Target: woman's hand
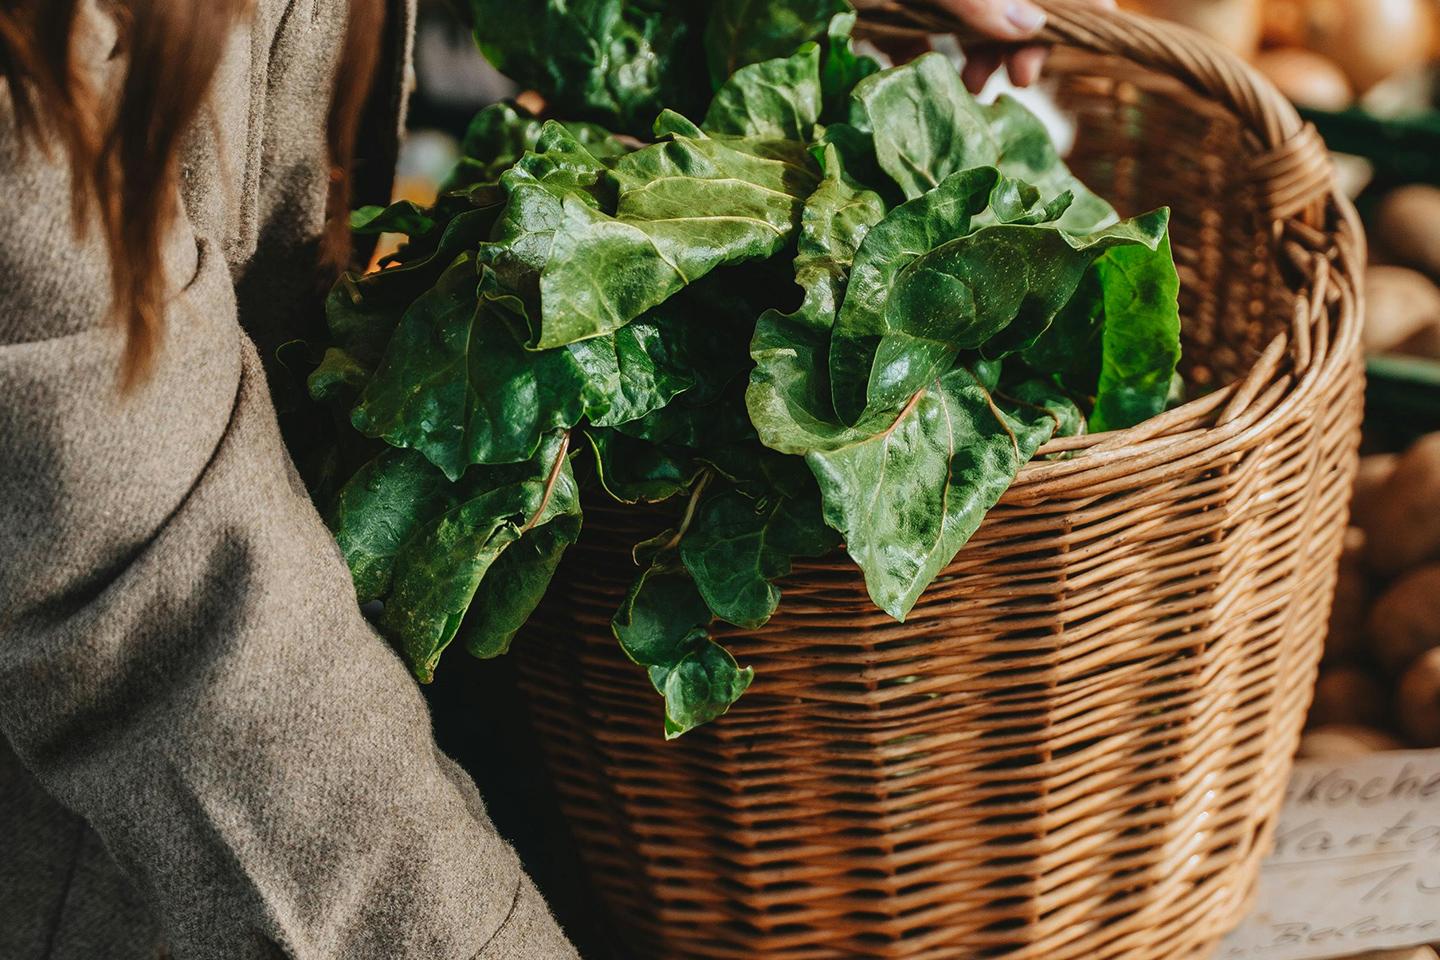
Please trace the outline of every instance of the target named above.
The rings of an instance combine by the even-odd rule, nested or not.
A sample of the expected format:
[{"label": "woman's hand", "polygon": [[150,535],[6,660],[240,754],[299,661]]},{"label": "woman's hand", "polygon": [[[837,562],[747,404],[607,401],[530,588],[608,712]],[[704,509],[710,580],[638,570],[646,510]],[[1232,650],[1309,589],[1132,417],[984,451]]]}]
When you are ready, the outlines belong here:
[{"label": "woman's hand", "polygon": [[[1035,37],[1045,23],[1045,12],[1030,0],[926,0],[933,6],[956,17],[993,42],[966,45],[967,60],[962,76],[968,88],[977,94],[992,74],[1004,63],[1012,82],[1019,87],[1029,86],[1038,79],[1049,50],[1043,45],[1024,42]],[[1087,0],[1098,9],[1115,9],[1116,0]],[[877,0],[862,1],[858,6],[875,5]]]}]

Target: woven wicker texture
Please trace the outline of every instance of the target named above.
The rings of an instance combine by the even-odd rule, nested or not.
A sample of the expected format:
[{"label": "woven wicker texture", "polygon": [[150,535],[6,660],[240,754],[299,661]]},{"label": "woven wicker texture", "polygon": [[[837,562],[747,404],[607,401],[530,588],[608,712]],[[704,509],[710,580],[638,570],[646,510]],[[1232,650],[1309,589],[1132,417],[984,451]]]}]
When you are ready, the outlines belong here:
[{"label": "woven wicker texture", "polygon": [[[661,741],[661,700],[615,645],[607,621],[635,572],[627,547],[666,521],[592,506],[585,534],[518,652],[524,687],[562,803],[594,883],[632,956],[641,960],[840,958],[1175,958],[1204,956],[1238,918],[1267,845],[1319,658],[1355,462],[1361,406],[1356,282],[1364,241],[1348,204],[1332,195],[1324,150],[1283,99],[1236,60],[1180,28],[1053,3],[1048,30],[1060,102],[1079,119],[1075,169],[1126,213],[1172,204],[1174,249],[1182,274],[1187,378],[1200,398],[1130,431],[1057,441],[1044,451],[1081,450],[1081,456],[1034,461],[903,625],[876,611],[848,557],[803,563],[785,583],[781,611],[760,631],[723,630],[723,640],[758,679],[728,716],[671,744]],[[865,13],[870,31],[954,26],[893,3]]]}]

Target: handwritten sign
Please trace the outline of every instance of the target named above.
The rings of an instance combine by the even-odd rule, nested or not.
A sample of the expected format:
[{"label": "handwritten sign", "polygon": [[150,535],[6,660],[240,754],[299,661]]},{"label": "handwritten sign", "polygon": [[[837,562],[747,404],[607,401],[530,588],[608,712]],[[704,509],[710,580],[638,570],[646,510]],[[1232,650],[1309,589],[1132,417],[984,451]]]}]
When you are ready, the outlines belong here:
[{"label": "handwritten sign", "polygon": [[1277,829],[1275,849],[1263,867],[1253,912],[1216,953],[1217,960],[1315,960],[1440,941],[1440,751],[1382,753],[1341,761],[1302,761],[1295,769]]}]

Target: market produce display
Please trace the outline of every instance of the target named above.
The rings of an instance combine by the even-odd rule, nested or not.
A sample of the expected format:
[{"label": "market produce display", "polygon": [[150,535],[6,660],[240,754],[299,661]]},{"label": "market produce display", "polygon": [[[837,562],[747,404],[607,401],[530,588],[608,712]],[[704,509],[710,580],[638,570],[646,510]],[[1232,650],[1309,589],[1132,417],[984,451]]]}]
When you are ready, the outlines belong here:
[{"label": "market produce display", "polygon": [[665,699],[665,734],[674,737],[725,712],[753,678],[710,634],[712,620],[758,628],[775,611],[792,559],[848,549],[877,605],[902,620],[1039,448],[1055,436],[1127,427],[1162,411],[1173,398],[1179,349],[1178,284],[1163,209],[1126,220],[1069,173],[1040,122],[1013,99],[980,105],[939,53],[887,71],[851,48],[852,11],[831,2],[534,3],[534,16],[516,17],[503,3],[473,0],[482,51],[514,78],[540,88],[561,123],[498,104],[477,116],[464,142],[464,157],[436,204],[356,211],[356,231],[405,233],[409,242],[376,273],[342,278],[327,303],[331,344],[310,380],[311,394],[341,420],[327,511],[362,601],[383,601],[378,623],[424,680],[454,641],[481,658],[504,654],[545,591],[566,548],[578,537],[584,497],[605,496],[655,516],[655,536],[634,546],[635,582],[613,618],[615,638]]},{"label": "market produce display", "polygon": [[1426,434],[1403,452],[1373,454],[1363,458],[1352,505],[1352,524],[1342,561],[1322,671],[1310,717],[1312,728],[1303,751],[1311,755],[1416,747],[1440,747],[1440,512],[1433,508],[1440,491],[1440,433]]},{"label": "market produce display", "polygon": [[1326,110],[1340,110],[1366,95],[1390,98],[1378,88],[1392,82],[1411,87],[1419,80],[1416,74],[1440,53],[1440,13],[1431,0],[1121,0],[1125,7],[1182,23],[1206,35],[1248,59],[1298,105]]}]

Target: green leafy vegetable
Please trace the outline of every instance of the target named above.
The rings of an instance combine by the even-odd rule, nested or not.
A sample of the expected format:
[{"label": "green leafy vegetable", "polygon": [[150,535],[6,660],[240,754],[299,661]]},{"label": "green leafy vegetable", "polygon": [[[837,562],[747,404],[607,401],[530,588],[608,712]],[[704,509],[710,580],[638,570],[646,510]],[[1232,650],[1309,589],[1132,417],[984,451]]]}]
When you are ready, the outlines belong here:
[{"label": "green leafy vegetable", "polygon": [[1032,458],[1051,437],[1130,426],[1166,408],[1179,356],[1178,286],[1164,209],[1125,220],[1067,169],[1038,119],[1012,99],[979,105],[939,55],[886,71],[850,46],[855,15],[842,0],[521,0],[470,0],[483,51],[571,121],[541,120],[505,104],[487,109],[469,127],[460,162],[437,203],[357,210],[356,232],[404,232],[409,241],[374,274],[342,277],[327,302],[328,349],[308,349],[310,394],[345,430],[326,469],[348,479],[325,507],[362,601],[381,601],[379,624],[423,680],[456,639],[477,657],[500,656],[517,640],[581,530],[581,497],[608,498],[654,517],[653,535],[633,545],[633,584],[611,620],[617,642],[662,697],[667,738],[726,714],[754,678],[711,633],[715,621],[757,630],[781,609],[784,580],[798,560],[848,550],[878,607],[904,619]]}]

